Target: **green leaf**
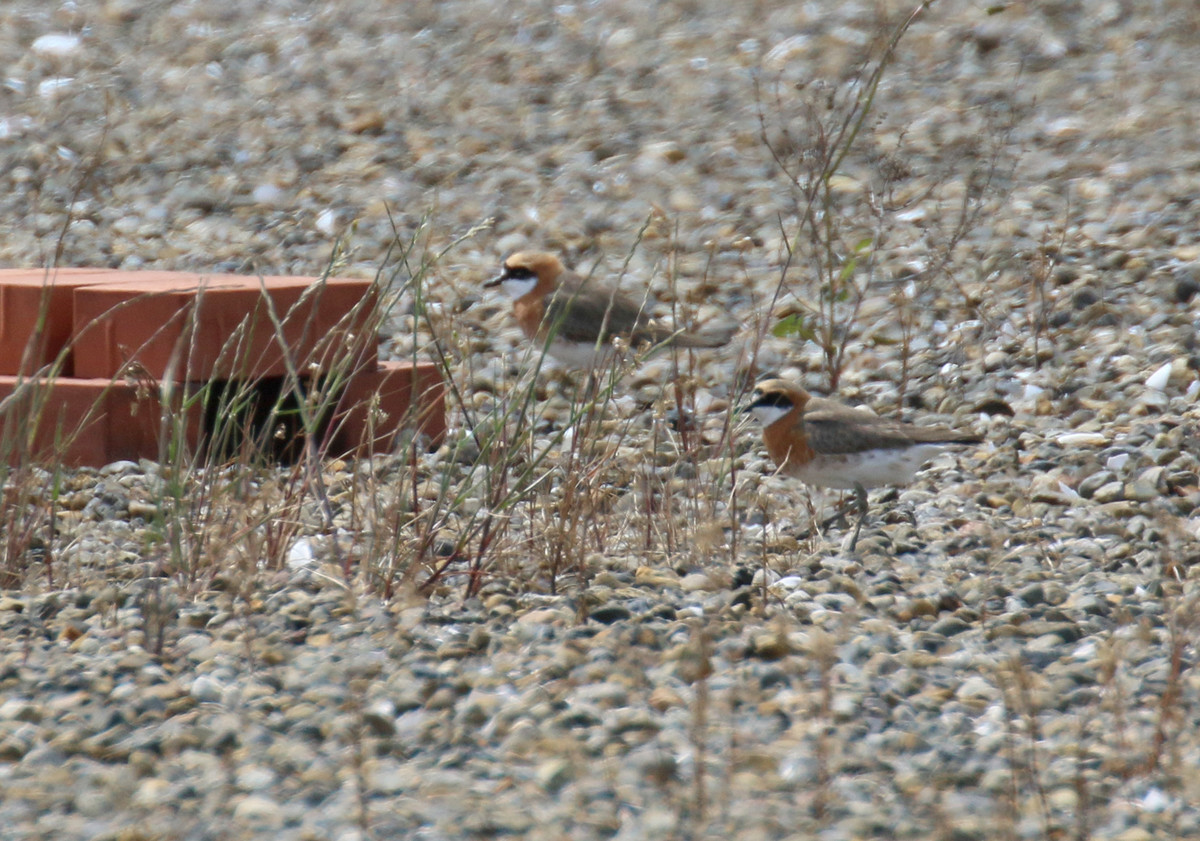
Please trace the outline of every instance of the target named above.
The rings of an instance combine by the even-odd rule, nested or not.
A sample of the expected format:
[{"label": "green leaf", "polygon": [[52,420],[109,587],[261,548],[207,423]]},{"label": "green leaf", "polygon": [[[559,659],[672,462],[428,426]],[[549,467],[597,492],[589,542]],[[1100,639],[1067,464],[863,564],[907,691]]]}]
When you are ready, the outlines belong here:
[{"label": "green leaf", "polygon": [[857,265],[857,258],[852,257],[845,262],[839,274],[838,278],[839,282],[843,282],[852,276],[856,269]]},{"label": "green leaf", "polygon": [[777,337],[782,338],[796,334],[801,328],[803,324],[803,318],[799,313],[794,313],[779,320],[772,330],[772,334]]},{"label": "green leaf", "polygon": [[772,334],[777,337],[782,338],[794,336],[804,340],[813,340],[816,334],[811,325],[807,323],[803,315],[799,313],[793,313],[781,319],[772,329]]}]

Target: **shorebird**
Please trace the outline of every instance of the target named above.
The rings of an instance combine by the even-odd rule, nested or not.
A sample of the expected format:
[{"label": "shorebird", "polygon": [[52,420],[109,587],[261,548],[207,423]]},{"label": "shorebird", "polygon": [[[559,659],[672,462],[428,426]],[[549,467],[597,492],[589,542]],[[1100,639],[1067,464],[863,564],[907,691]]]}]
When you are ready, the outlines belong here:
[{"label": "shorebird", "polygon": [[763,426],[763,439],[769,455],[781,471],[811,485],[855,491],[860,515],[848,548],[853,552],[868,510],[868,488],[909,483],[923,463],[948,445],[981,443],[983,437],[942,427],[913,425],[877,416],[865,410],[847,407],[835,401],[811,395],[801,387],[780,379],[770,379],[757,384],[749,408]]},{"label": "shorebird", "polygon": [[714,348],[727,344],[734,330],[699,332],[671,329],[655,322],[639,305],[616,289],[597,279],[583,277],[565,268],[557,256],[541,252],[520,252],[507,257],[499,275],[484,283],[485,288],[501,287],[514,301],[513,310],[517,323],[528,338],[566,365],[591,370],[612,360],[617,351],[612,339],[619,339],[631,347],[643,345],[689,348]]}]

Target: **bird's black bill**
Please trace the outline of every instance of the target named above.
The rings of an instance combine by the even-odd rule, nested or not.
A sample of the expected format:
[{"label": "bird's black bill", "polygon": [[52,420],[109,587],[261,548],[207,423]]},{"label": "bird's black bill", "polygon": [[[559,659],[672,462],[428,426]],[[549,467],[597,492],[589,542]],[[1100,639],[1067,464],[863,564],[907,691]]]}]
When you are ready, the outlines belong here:
[{"label": "bird's black bill", "polygon": [[533,271],[527,268],[521,267],[508,267],[506,266],[499,275],[487,281],[482,284],[484,288],[493,288],[498,286],[507,280],[525,280],[533,278],[535,276]]}]

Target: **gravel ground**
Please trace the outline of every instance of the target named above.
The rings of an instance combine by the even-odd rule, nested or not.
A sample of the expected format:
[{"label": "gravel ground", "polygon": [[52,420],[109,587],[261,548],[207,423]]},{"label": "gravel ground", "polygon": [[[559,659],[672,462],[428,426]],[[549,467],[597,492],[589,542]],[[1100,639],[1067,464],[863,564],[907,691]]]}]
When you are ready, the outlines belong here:
[{"label": "gravel ground", "polygon": [[[403,586],[388,599],[354,560],[372,557],[383,527],[357,518],[367,487],[386,511],[410,476],[401,459],[326,466],[339,540],[333,545],[310,498],[294,507],[295,529],[213,529],[187,548],[194,567],[172,566],[154,525],[171,477],[155,465],[122,463],[63,477],[56,532],[12,548],[15,518],[6,514],[5,583],[0,595],[0,839],[480,838],[1177,839],[1200,837],[1196,576],[1200,553],[1200,353],[1200,149],[1194,81],[1200,77],[1200,14],[1190,0],[932,4],[904,37],[860,135],[831,185],[849,243],[866,241],[856,279],[867,292],[850,323],[839,398],[984,433],[989,443],[940,457],[907,488],[877,493],[857,554],[843,553],[844,524],[812,533],[809,494],[773,472],[750,424],[728,446],[723,427],[745,376],[774,370],[821,390],[832,379],[819,345],[769,329],[822,294],[806,239],[771,306],[803,203],[767,147],[801,174],[821,140],[812,123],[842,112],[865,50],[909,11],[901,2],[589,2],[347,1],[6,3],[0,6],[0,263],[249,272],[375,276],[397,238],[427,259],[429,324],[405,332],[413,296],[402,295],[386,354],[430,353],[435,330],[470,412],[455,411],[457,431],[488,415],[531,376],[504,301],[478,287],[508,251],[531,246],[556,250],[572,265],[651,284],[658,307],[699,322],[732,317],[745,326],[731,346],[698,359],[685,382],[697,423],[692,443],[672,427],[672,360],[656,357],[626,374],[602,422],[612,444],[598,471],[580,476],[559,446],[545,464],[552,484],[512,509],[481,590],[467,599],[460,574],[420,593]],[[481,482],[465,432],[418,462],[419,495]],[[534,434],[543,445],[571,425],[566,377],[542,375]],[[287,482],[265,477],[221,511],[201,500],[209,525],[283,504]],[[568,488],[587,489],[593,525],[573,544],[554,507]],[[468,489],[444,539],[485,501]],[[553,547],[567,545],[567,568],[548,574]]]}]

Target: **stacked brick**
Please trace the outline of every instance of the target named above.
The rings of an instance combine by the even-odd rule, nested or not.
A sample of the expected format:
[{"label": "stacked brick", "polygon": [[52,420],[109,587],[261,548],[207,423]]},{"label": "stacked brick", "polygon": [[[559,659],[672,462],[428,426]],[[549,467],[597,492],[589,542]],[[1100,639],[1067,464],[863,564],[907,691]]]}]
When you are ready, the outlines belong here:
[{"label": "stacked brick", "polygon": [[123,459],[160,458],[167,436],[181,437],[190,450],[199,452],[214,432],[214,407],[190,395],[232,393],[244,385],[250,392],[260,384],[296,383],[317,393],[328,410],[321,444],[330,455],[362,455],[393,450],[404,432],[420,432],[437,444],[445,433],[444,384],[433,363],[380,362],[377,355],[375,287],[370,281],[338,278],[252,277],[165,272],[132,272],[76,268],[51,270],[0,270],[0,447],[9,460],[97,466]]}]

